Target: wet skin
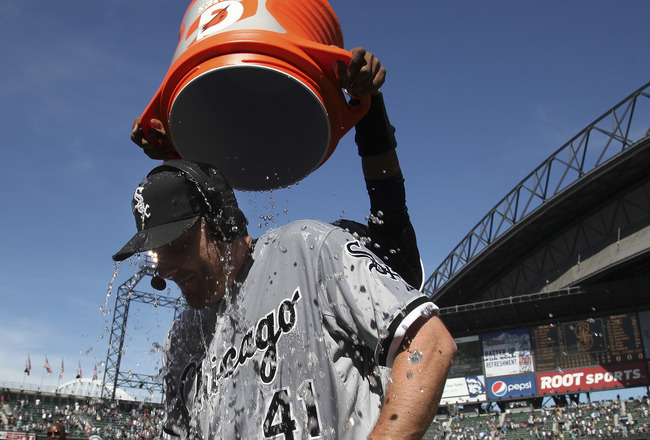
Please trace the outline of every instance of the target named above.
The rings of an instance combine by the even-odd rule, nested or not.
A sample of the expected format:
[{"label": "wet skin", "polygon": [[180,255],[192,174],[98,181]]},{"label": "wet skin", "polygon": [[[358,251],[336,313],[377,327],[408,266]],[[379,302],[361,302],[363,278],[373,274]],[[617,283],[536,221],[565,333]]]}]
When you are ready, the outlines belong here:
[{"label": "wet skin", "polygon": [[179,287],[190,307],[197,309],[209,307],[222,299],[226,292],[232,285],[248,255],[248,246],[250,237],[244,237],[237,239],[232,243],[216,241],[205,224],[204,219],[200,219],[189,231],[168,245],[154,250],[158,259],[158,270],[161,277],[174,281]]}]

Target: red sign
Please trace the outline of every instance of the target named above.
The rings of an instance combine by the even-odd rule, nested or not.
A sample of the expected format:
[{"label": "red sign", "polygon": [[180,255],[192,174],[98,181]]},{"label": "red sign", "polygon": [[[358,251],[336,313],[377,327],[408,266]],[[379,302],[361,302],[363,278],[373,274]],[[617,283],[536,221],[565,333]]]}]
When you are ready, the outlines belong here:
[{"label": "red sign", "polygon": [[0,431],[0,439],[5,440],[35,440],[37,436],[33,433],[16,432],[8,431]]},{"label": "red sign", "polygon": [[574,369],[541,373],[536,374],[537,379],[538,393],[541,395],[600,390],[604,389],[630,387],[646,385],[648,381],[646,366],[642,361],[637,363],[621,364]]}]

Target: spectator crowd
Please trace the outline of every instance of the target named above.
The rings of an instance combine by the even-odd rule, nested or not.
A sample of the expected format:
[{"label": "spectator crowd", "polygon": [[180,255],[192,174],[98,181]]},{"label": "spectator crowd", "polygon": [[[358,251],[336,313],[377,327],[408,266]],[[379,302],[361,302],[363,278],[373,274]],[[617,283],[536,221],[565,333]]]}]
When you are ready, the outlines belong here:
[{"label": "spectator crowd", "polygon": [[[633,439],[650,438],[650,400],[646,397],[642,399],[621,400],[575,404],[537,409],[517,407],[505,412],[489,412],[482,414],[457,412],[455,416],[438,416],[424,438],[436,440],[482,440],[509,439],[517,440],[596,439],[613,439],[620,438]],[[31,402],[25,400],[3,401],[0,411],[0,431],[35,433],[38,438],[46,438],[47,427],[56,422],[65,424],[69,439],[87,439],[94,434],[104,439],[130,440],[135,439],[162,439],[161,429],[163,414],[162,405],[154,403],[126,402],[107,402],[96,399],[83,402],[73,400],[63,405],[43,405],[38,399]]]},{"label": "spectator crowd", "polygon": [[93,402],[81,403],[77,401],[62,405],[43,405],[38,399],[33,402],[23,400],[4,402],[0,411],[0,431],[9,431],[31,433],[35,433],[38,438],[46,438],[47,427],[58,421],[65,426],[69,439],[86,439],[93,435],[97,435],[103,439],[118,439],[122,440],[141,439],[158,439],[163,437],[161,431],[163,412],[162,405],[138,403],[124,404],[115,403],[108,404],[97,400]]}]

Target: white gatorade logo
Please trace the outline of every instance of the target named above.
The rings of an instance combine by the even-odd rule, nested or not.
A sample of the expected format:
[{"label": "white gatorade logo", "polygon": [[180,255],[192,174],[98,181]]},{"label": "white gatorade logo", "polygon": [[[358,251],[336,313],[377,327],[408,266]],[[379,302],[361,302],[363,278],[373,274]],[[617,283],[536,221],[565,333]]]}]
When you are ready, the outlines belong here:
[{"label": "white gatorade logo", "polygon": [[236,22],[242,17],[244,10],[243,5],[238,1],[222,1],[213,5],[207,9],[201,14],[196,41],[202,40],[207,37],[223,31]]}]

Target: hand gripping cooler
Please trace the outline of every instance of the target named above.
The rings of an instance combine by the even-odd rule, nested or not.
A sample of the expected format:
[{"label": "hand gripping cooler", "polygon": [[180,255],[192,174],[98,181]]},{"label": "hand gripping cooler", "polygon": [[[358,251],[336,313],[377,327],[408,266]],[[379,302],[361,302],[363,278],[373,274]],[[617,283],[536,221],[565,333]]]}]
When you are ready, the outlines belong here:
[{"label": "hand gripping cooler", "polygon": [[337,60],[349,64],[352,54],[342,49],[343,39],[338,19],[326,0],[246,0],[204,1],[194,0],[187,9],[180,30],[179,42],[170,67],[160,87],[141,117],[145,134],[149,131],[151,118],[160,119],[181,158],[206,162],[220,168],[234,189],[259,191],[289,186],[305,177],[325,162],[334,151],[338,142],[367,112],[370,99],[362,99],[360,105],[350,105],[339,84],[333,65]]}]

